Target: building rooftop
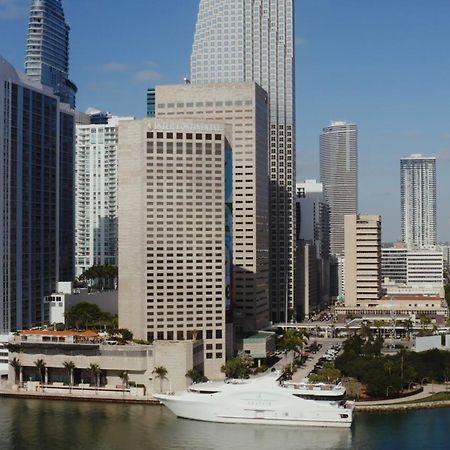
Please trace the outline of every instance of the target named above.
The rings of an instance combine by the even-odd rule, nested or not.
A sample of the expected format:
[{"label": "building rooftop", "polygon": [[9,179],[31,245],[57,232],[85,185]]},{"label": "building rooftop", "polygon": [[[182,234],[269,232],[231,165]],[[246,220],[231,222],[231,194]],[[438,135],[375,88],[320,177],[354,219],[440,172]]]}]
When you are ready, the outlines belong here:
[{"label": "building rooftop", "polygon": [[65,337],[79,337],[94,338],[98,337],[98,333],[94,331],[89,330],[85,331],[73,331],[69,330],[65,331],[41,330],[25,330],[20,332],[20,335],[31,336],[42,336]]}]

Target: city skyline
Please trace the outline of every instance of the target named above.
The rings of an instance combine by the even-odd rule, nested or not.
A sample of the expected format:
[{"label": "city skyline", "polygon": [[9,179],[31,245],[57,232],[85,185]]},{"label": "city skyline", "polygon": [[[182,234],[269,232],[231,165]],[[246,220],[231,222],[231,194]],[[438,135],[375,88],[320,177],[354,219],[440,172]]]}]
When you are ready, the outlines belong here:
[{"label": "city skyline", "polygon": [[[438,240],[448,240],[448,223],[450,206],[441,193],[450,189],[450,180],[442,174],[450,168],[450,129],[448,122],[450,107],[445,101],[450,63],[442,58],[449,35],[445,19],[450,13],[450,4],[442,0],[435,0],[433,9],[401,0],[394,2],[382,0],[375,5],[347,0],[337,6],[333,1],[325,0],[319,5],[302,0],[296,2],[297,84],[297,180],[318,178],[319,136],[322,126],[333,120],[346,120],[358,123],[360,134],[360,213],[381,213],[384,222],[383,241],[400,240],[400,195],[398,166],[400,158],[415,152],[437,157],[438,205]],[[114,114],[145,116],[145,92],[150,85],[180,82],[189,73],[189,60],[198,5],[198,0],[178,1],[174,10],[174,0],[151,5],[143,5],[118,14],[120,4],[113,0],[106,9],[103,2],[80,2],[64,0],[65,17],[71,26],[71,77],[79,85],[78,106],[82,110],[90,106],[111,110]],[[3,2],[0,8],[0,53],[20,70],[23,65],[30,1]],[[139,23],[145,22],[150,12],[158,18],[151,28],[136,26],[112,48],[108,36],[113,37],[112,29],[120,29],[124,20]],[[329,52],[330,41],[337,47],[349,47],[348,59],[339,60],[340,52]],[[92,45],[93,32],[102,34],[105,39],[96,41],[96,53],[85,52],[86,45]],[[383,174],[383,185],[379,183],[379,174]],[[414,58],[411,57],[410,47],[414,47]],[[322,59],[326,51],[327,63]]]}]

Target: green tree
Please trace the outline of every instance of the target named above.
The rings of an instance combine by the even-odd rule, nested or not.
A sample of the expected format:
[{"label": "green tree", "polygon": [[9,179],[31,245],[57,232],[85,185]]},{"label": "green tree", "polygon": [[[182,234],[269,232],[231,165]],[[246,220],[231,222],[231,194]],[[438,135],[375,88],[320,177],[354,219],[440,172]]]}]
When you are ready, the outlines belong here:
[{"label": "green tree", "polygon": [[14,357],[10,362],[10,366],[13,367],[15,375],[15,384],[17,385],[19,383],[21,366],[20,360],[18,358]]},{"label": "green tree", "polygon": [[310,381],[315,383],[320,382],[324,382],[331,383],[336,381],[341,378],[341,374],[340,370],[335,368],[331,362],[326,362],[323,367],[317,374],[313,374],[309,376]]},{"label": "green tree", "polygon": [[194,368],[187,371],[185,375],[186,377],[191,379],[192,383],[197,383],[204,382],[208,381],[208,378],[204,376],[201,372]]},{"label": "green tree", "polygon": [[301,355],[305,344],[307,341],[307,337],[302,331],[291,328],[287,328],[281,337],[278,342],[278,346],[285,354],[287,363],[287,354],[292,351],[293,353],[293,357],[291,362],[291,366],[293,365],[293,361],[297,355],[295,354]]},{"label": "green tree", "polygon": [[121,335],[122,340],[124,343],[129,342],[133,340],[133,334],[130,330],[123,328],[116,330],[119,332],[117,333]]},{"label": "green tree", "polygon": [[68,310],[65,314],[67,321],[69,327],[74,327],[78,329],[82,327],[88,329],[92,325],[98,322],[102,317],[102,312],[98,306],[94,304],[86,302],[82,302],[76,305],[75,305]]},{"label": "green tree", "polygon": [[74,382],[74,371],[76,367],[73,361],[65,361],[63,364],[63,366],[66,370],[68,375],[69,381],[69,385],[72,386],[73,386]]},{"label": "green tree", "polygon": [[248,354],[244,353],[240,353],[237,357],[230,359],[221,367],[221,371],[225,374],[226,378],[235,379],[244,379],[249,378],[250,372],[253,365],[253,359]]},{"label": "green tree", "polygon": [[154,368],[153,372],[152,370],[153,375],[154,373],[156,378],[159,378],[160,382],[160,393],[162,393],[163,387],[163,381],[168,378],[167,377],[168,372],[166,368],[163,366],[158,366]]},{"label": "green tree", "polygon": [[89,367],[89,371],[90,371],[92,375],[94,380],[94,383],[98,389],[99,385],[100,387],[100,378],[102,370],[101,369],[99,365],[95,363],[91,363]]},{"label": "green tree", "polygon": [[34,364],[38,372],[39,380],[40,378],[40,383],[43,384],[44,380],[44,373],[46,366],[46,364],[43,359],[39,359],[35,361]]}]

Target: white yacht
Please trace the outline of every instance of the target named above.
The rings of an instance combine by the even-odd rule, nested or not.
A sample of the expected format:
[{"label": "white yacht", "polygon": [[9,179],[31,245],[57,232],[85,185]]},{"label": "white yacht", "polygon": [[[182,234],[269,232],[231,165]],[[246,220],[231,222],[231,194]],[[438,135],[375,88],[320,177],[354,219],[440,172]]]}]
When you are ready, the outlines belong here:
[{"label": "white yacht", "polygon": [[346,390],[340,383],[336,385],[319,383],[313,384],[306,382],[296,383],[282,380],[279,372],[273,372],[259,377],[242,380],[227,380],[223,382],[211,382],[194,384],[185,391],[174,393],[154,395],[178,417],[195,420],[213,422],[254,424],[335,427],[350,427],[352,423],[354,403],[342,400]]}]

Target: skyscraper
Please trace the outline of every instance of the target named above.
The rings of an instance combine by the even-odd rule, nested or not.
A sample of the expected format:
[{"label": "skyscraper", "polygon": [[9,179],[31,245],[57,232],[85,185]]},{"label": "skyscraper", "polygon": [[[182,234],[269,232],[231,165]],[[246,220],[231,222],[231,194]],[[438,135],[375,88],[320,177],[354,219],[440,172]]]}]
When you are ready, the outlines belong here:
[{"label": "skyscraper", "polygon": [[[133,118],[121,118],[108,116],[105,123],[92,123],[88,125],[76,125],[76,151],[75,182],[76,192],[75,215],[76,227],[75,240],[76,274],[78,276],[93,265],[117,265],[117,216],[118,162],[118,128],[120,120],[129,120]],[[94,122],[99,122],[102,113],[90,115]]]},{"label": "skyscraper", "polygon": [[191,79],[193,83],[228,83],[254,80],[267,91],[269,103],[269,127],[270,133],[269,150],[270,206],[270,292],[271,320],[278,321],[286,319],[286,310],[293,308],[294,291],[293,287],[295,252],[295,136],[294,73],[294,0],[201,0],[191,58]]},{"label": "skyscraper", "polygon": [[74,195],[73,182],[74,112],[65,105],[61,104],[51,89],[33,83],[23,74],[19,73],[6,61],[0,57],[0,140],[0,242],[0,333],[43,324],[47,320],[44,298],[53,292],[58,281],[72,281],[74,276]]},{"label": "skyscraper", "polygon": [[267,173],[267,130],[267,96],[265,91],[253,82],[202,85],[192,84],[172,86],[157,86],[156,91],[156,118],[175,118],[222,121],[230,126],[230,140],[233,144],[233,179],[234,201],[233,227],[235,231],[233,240],[234,256],[233,284],[234,288],[233,321],[237,332],[248,332],[264,328],[269,324],[269,232],[268,228],[269,208],[269,183]]},{"label": "skyscraper", "polygon": [[381,287],[381,217],[377,215],[346,215],[344,220],[345,226],[345,306],[354,306],[358,305],[360,301],[376,301],[380,299],[382,294]]},{"label": "skyscraper", "polygon": [[64,13],[61,0],[32,0],[27,41],[25,65],[26,74],[34,80],[53,88],[55,93],[63,103],[67,103],[74,109],[77,89],[74,83],[69,80],[69,35],[70,27],[65,21]]},{"label": "skyscraper", "polygon": [[409,157],[401,159],[400,163],[401,179],[401,230],[403,242],[411,249],[428,249],[435,248],[436,244],[436,158],[432,157],[425,157],[419,154],[414,154]]},{"label": "skyscraper", "polygon": [[344,215],[349,214],[356,214],[358,201],[357,176],[357,125],[345,122],[332,122],[330,126],[323,129],[320,139],[320,175],[324,188],[325,199],[330,208],[330,254],[341,256],[344,254]]},{"label": "skyscraper", "polygon": [[210,378],[220,377],[220,369],[225,360],[225,325],[228,293],[231,289],[228,252],[229,242],[232,238],[230,223],[232,211],[232,152],[225,123],[187,119],[147,119],[119,123],[119,314],[120,326],[130,329],[137,338],[152,340],[180,340],[204,339],[204,373]]}]

